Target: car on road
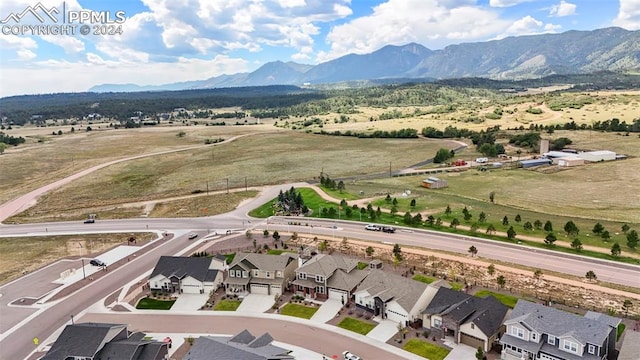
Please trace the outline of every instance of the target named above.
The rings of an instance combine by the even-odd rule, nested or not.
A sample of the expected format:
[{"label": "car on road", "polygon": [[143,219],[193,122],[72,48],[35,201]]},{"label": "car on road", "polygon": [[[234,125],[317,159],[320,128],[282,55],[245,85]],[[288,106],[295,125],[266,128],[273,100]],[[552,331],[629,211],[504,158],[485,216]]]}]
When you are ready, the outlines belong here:
[{"label": "car on road", "polygon": [[92,218],[84,220],[85,225],[86,224],[90,224],[95,223],[95,219],[90,219]]},{"label": "car on road", "polygon": [[91,265],[96,266],[106,266],[106,264],[102,261],[96,258],[97,259],[92,259],[90,262]]},{"label": "car on road", "polygon": [[362,358],[348,351],[344,351],[343,354],[344,360],[362,360]]},{"label": "car on road", "polygon": [[192,233],[189,233],[188,238],[190,240],[194,239],[199,236],[198,235],[198,234],[194,232],[190,232]]},{"label": "car on road", "polygon": [[365,227],[366,230],[375,231],[380,231],[381,229],[381,227],[377,225],[373,224],[367,224]]},{"label": "car on road", "polygon": [[396,231],[396,229],[394,227],[390,226],[384,226],[383,228],[382,226],[382,231],[386,233],[395,233]]}]

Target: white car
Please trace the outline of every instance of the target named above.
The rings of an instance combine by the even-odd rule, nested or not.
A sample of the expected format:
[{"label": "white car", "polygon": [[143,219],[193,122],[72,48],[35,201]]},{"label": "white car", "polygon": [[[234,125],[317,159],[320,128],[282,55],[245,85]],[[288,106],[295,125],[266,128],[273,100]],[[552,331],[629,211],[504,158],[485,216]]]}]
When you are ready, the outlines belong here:
[{"label": "white car", "polygon": [[369,224],[365,226],[366,231],[367,230],[374,231],[379,231],[381,230],[380,226],[373,224]]},{"label": "white car", "polygon": [[193,239],[194,239],[199,236],[198,235],[198,234],[194,232],[193,232],[188,235],[188,239],[192,240]]},{"label": "white car", "polygon": [[362,358],[348,351],[344,351],[343,354],[345,360],[362,360]]}]

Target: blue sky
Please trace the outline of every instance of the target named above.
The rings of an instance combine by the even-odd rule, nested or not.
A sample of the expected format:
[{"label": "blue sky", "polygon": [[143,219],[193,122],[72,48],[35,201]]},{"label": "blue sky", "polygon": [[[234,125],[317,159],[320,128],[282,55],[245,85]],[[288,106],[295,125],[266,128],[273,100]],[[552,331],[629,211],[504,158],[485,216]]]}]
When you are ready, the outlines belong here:
[{"label": "blue sky", "polygon": [[[582,30],[618,26],[631,30],[640,29],[640,0],[204,0],[66,0],[63,6],[68,11],[109,12],[108,19],[115,20],[116,11],[125,12],[125,21],[106,25],[122,34],[100,35],[79,33],[81,25],[88,25],[92,33],[99,22],[63,24],[75,27],[75,34],[44,35],[22,32],[22,26],[40,24],[30,12],[17,22],[11,19],[0,25],[0,96],[43,93],[85,91],[93,85],[105,83],[133,83],[141,85],[152,85],[209,78],[218,75],[252,71],[267,62],[277,60],[314,64],[350,53],[367,53],[389,44],[400,45],[414,41],[432,49],[440,49],[451,44],[491,40],[512,36]],[[2,0],[0,7],[0,20],[5,20],[11,14],[19,14],[29,6],[35,7],[39,1]],[[40,0],[45,9],[63,9],[62,0]],[[62,21],[46,20],[45,25],[63,26]]]}]

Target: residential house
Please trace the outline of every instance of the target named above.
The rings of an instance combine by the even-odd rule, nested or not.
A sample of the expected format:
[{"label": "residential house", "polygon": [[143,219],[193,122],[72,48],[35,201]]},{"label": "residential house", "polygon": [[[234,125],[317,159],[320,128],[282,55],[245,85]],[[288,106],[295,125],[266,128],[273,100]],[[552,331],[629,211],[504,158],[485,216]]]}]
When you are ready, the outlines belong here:
[{"label": "residential house", "polygon": [[41,360],[65,360],[69,359],[100,360],[122,359],[133,360],[158,360],[165,359],[168,353],[168,343],[145,339],[146,334],[139,332],[132,333],[127,330],[127,325],[119,324],[93,323],[81,323],[79,324],[67,325],[45,356]]},{"label": "residential house", "polygon": [[209,293],[216,290],[222,284],[224,277],[224,271],[226,267],[226,257],[219,255],[214,257],[184,257],[162,256],[158,261],[154,269],[149,278],[149,288],[153,291],[189,293],[202,294]]},{"label": "residential house", "polygon": [[357,269],[358,261],[340,256],[320,254],[310,259],[295,270],[295,279],[292,283],[293,287],[292,291],[299,295],[309,298],[325,300],[330,299],[340,300],[343,304],[349,301],[353,292],[368,274],[368,271]]},{"label": "residential house", "polygon": [[598,360],[603,359],[614,360],[617,356],[615,348],[617,326],[621,320],[604,314],[589,312],[582,316],[524,300],[519,300],[509,317],[505,322],[506,331],[499,341],[503,346],[501,360],[523,360],[533,359],[556,360]]},{"label": "residential house", "polygon": [[429,303],[437,291],[437,287],[444,284],[440,282],[431,285],[378,269],[373,269],[357,288],[354,294],[356,306],[372,312],[374,316],[379,316],[384,319],[388,319],[400,323],[405,326],[416,321],[421,321],[421,312]]},{"label": "residential house", "polygon": [[219,336],[202,336],[197,338],[187,354],[181,359],[186,360],[207,360],[211,359],[222,360],[294,360],[293,356],[289,355],[290,351],[276,346],[272,344],[273,338],[267,333],[256,338],[249,331],[245,330],[231,338]]},{"label": "residential house", "polygon": [[224,281],[224,285],[227,294],[240,294],[253,293],[271,295],[281,295],[295,276],[295,270],[298,266],[298,254],[285,252],[280,255],[274,255],[254,253],[237,253],[229,267],[228,276]]},{"label": "residential house", "polygon": [[457,291],[444,287],[440,287],[429,304],[423,312],[423,327],[430,329],[432,334],[439,337],[452,336],[456,343],[462,343],[475,348],[482,347],[485,352],[490,351],[493,345],[504,331],[503,322],[509,309],[492,296],[484,298],[474,297],[463,292]]}]

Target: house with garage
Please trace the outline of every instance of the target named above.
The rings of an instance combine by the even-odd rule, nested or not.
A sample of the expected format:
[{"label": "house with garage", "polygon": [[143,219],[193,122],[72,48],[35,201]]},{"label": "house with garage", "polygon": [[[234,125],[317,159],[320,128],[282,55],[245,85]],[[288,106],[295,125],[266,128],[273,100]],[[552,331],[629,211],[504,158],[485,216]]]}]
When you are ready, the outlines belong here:
[{"label": "house with garage", "polygon": [[475,297],[465,293],[444,287],[440,287],[431,301],[422,313],[423,317],[423,327],[430,330],[432,335],[440,337],[451,336],[455,343],[462,343],[475,348],[482,347],[483,351],[490,351],[493,345],[504,331],[503,322],[509,309],[494,297],[490,296],[483,298]]},{"label": "house with garage", "polygon": [[228,275],[223,284],[227,294],[245,295],[248,293],[271,295],[281,295],[295,276],[295,270],[298,266],[298,255],[293,253],[285,252],[279,255],[275,255],[254,253],[237,253],[229,267]]},{"label": "house with garage", "polygon": [[141,332],[128,332],[127,325],[121,324],[95,323],[80,323],[66,326],[42,360],[63,360],[72,359],[95,360],[125,359],[134,360],[165,360],[168,353],[168,343],[146,339],[146,334]]},{"label": "house with garage", "polygon": [[153,291],[159,291],[167,293],[176,293],[207,294],[217,289],[222,284],[224,277],[224,271],[226,267],[226,259],[224,256],[206,257],[185,257],[163,256],[158,261],[149,278],[149,288]]},{"label": "house with garage", "polygon": [[356,288],[365,278],[368,274],[368,271],[358,269],[358,260],[343,257],[324,254],[318,254],[305,262],[295,270],[295,279],[292,283],[292,291],[298,295],[308,298],[323,300],[330,299],[340,300],[344,304],[348,302]]},{"label": "house with garage", "polygon": [[508,318],[504,323],[506,331],[499,341],[502,345],[501,360],[527,360],[532,359],[555,360],[597,360],[604,359],[613,360],[617,358],[615,346],[617,333],[616,332],[621,320],[607,315],[590,311],[583,316],[559,310],[554,308],[523,300],[519,300]]},{"label": "house with garage", "polygon": [[357,307],[373,313],[374,316],[394,321],[406,326],[422,319],[422,310],[428,305],[440,286],[449,286],[445,281],[428,284],[378,269],[373,269],[357,288],[354,294],[355,302]]},{"label": "house with garage", "polygon": [[236,360],[240,359],[255,360],[292,360],[295,358],[290,355],[291,351],[283,348],[278,347],[272,344],[273,338],[267,333],[255,338],[247,329],[230,338],[222,336],[202,336],[196,339],[194,343],[182,360],[208,360],[212,359],[221,360]]}]

